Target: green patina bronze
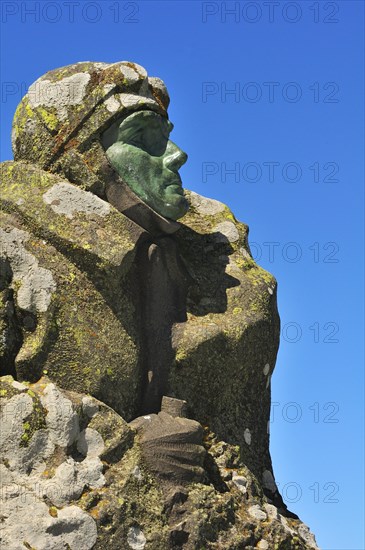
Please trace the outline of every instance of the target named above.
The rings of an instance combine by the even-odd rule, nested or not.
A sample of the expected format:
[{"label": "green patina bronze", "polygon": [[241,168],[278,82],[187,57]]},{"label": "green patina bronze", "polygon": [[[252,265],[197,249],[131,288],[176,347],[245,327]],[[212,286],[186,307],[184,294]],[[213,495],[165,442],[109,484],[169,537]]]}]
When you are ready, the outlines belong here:
[{"label": "green patina bronze", "polygon": [[187,161],[187,155],[168,138],[174,126],[166,119],[151,111],[142,111],[130,115],[120,124],[116,142],[107,148],[106,155],[119,175],[135,193],[139,197],[159,214],[167,218],[176,220],[184,216],[188,208],[188,203],[184,195],[181,179],[178,173],[179,168]]}]

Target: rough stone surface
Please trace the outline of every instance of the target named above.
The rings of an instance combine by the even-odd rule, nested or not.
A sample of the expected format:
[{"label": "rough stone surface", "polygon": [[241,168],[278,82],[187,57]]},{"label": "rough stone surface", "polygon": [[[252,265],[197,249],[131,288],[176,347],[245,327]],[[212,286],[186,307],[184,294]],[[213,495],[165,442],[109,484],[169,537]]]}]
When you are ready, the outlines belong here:
[{"label": "rough stone surface", "polygon": [[2,258],[6,258],[10,261],[14,282],[18,282],[20,286],[17,295],[17,303],[20,308],[34,313],[47,311],[53,293],[56,289],[56,284],[50,270],[40,267],[38,261],[35,256],[29,253],[25,248],[25,244],[31,237],[28,232],[14,228],[8,232],[0,229],[0,238],[1,246],[0,253]]},{"label": "rough stone surface", "polygon": [[234,484],[238,487],[240,491],[244,494],[247,492],[247,487],[246,489],[247,483],[247,479],[244,477],[236,474],[238,473],[234,472],[232,474],[232,480]]},{"label": "rough stone surface", "polygon": [[[71,206],[72,218],[54,210],[54,205],[45,203],[44,196],[48,190],[63,188],[64,182],[57,176],[43,172],[36,167],[20,163],[7,162],[2,165],[2,186],[0,200],[3,208],[0,212],[1,233],[0,256],[8,258],[12,272],[8,288],[13,290],[18,328],[22,331],[18,338],[20,350],[14,359],[14,367],[18,380],[37,381],[44,371],[61,386],[91,394],[107,403],[129,420],[136,415],[140,383],[140,336],[137,331],[138,320],[135,313],[138,306],[138,290],[132,288],[136,275],[134,263],[135,254],[135,242],[143,232],[108,204],[97,197],[74,186],[75,196],[87,195],[87,200],[79,208]],[[35,315],[30,328],[24,323],[28,311]],[[86,205],[95,204],[96,212],[85,212]],[[19,206],[19,198],[25,199]],[[66,182],[67,189],[73,186]]]},{"label": "rough stone surface", "polygon": [[[3,517],[1,528],[1,545],[7,548],[24,548],[24,542],[37,550],[52,548],[56,550],[62,547],[92,549],[97,539],[97,530],[95,520],[81,508],[73,504],[86,490],[105,486],[105,479],[102,473],[103,467],[98,455],[103,449],[101,434],[88,428],[80,433],[79,428],[79,417],[74,403],[57,389],[54,384],[43,379],[35,386],[13,384],[11,377],[3,377],[1,385],[1,431],[0,435],[1,457],[1,509]],[[82,461],[76,461],[70,456],[74,442],[81,451]],[[83,445],[86,431],[93,432],[88,434],[88,446]],[[97,445],[91,443],[97,438]]]},{"label": "rough stone surface", "polygon": [[266,470],[263,472],[262,481],[263,487],[269,490],[270,492],[275,493],[278,489],[274,478],[270,470]]},{"label": "rough stone surface", "polygon": [[248,508],[248,513],[256,520],[261,521],[265,521],[267,518],[267,516],[265,512],[261,509],[259,505],[254,505]]},{"label": "rough stone surface", "polygon": [[83,412],[89,417],[91,418],[99,411],[99,407],[97,403],[92,397],[88,396],[87,396],[83,398],[82,403]]},{"label": "rough stone surface", "polygon": [[[71,218],[57,211],[44,201],[44,196],[49,190],[66,183],[59,177],[22,162],[7,162],[2,165],[1,224],[8,243],[11,235],[22,235],[22,249],[18,246],[18,255],[9,255],[13,277],[8,286],[14,293],[19,329],[22,333],[19,343],[20,349],[14,359],[14,367],[18,380],[36,381],[44,372],[61,387],[91,394],[111,406],[128,421],[137,416],[140,406],[143,335],[141,328],[140,294],[136,264],[137,244],[147,239],[146,233],[105,201],[94,198],[105,205],[104,216],[74,209]],[[276,308],[276,295],[267,293],[268,284],[275,289],[276,285],[274,278],[255,264],[251,257],[242,257],[242,247],[249,251],[247,243],[247,227],[236,221],[227,207],[217,213],[204,216],[196,211],[191,201],[191,208],[179,230],[170,239],[178,246],[190,281],[186,302],[185,321],[174,323],[169,329],[171,337],[169,379],[165,394],[187,401],[192,418],[209,425],[222,439],[242,446],[241,451],[248,465],[261,477],[263,471],[271,469],[266,428],[270,409],[270,391],[262,371],[264,365],[275,363],[279,334],[279,321]],[[48,309],[36,315],[31,330],[24,326],[24,302],[18,303],[23,291],[17,280],[19,271],[28,273],[30,258],[37,269],[50,274],[55,285],[51,294],[48,285]],[[225,222],[235,227],[240,236],[239,241],[217,240],[214,228]],[[40,295],[35,286],[34,292],[38,300]],[[81,191],[75,186],[75,197]],[[222,354],[225,366],[222,370]]]},{"label": "rough stone surface", "polygon": [[[270,382],[279,343],[280,323],[277,311],[275,278],[255,264],[248,245],[248,230],[225,205],[185,190],[190,207],[180,224],[159,217],[133,198],[109,163],[100,137],[107,131],[114,133],[122,117],[146,108],[166,118],[169,99],[165,86],[135,63],[123,62],[109,64],[86,62],[51,71],[39,79],[22,100],[15,114],[12,137],[15,162],[1,163],[0,224],[0,328],[1,408],[0,461],[3,505],[0,544],[7,548],[118,550],[122,548],[236,550],[268,547],[277,550],[306,550],[318,548],[308,528],[286,509],[275,484],[269,450]],[[159,409],[161,395],[187,404],[186,419]],[[146,390],[161,378],[164,382],[155,407],[146,410]]]},{"label": "rough stone surface", "polygon": [[131,527],[128,533],[127,542],[129,547],[133,550],[143,550],[146,544],[146,538],[143,533],[139,527]]},{"label": "rough stone surface", "polygon": [[230,221],[223,221],[215,226],[213,229],[214,232],[218,233],[217,237],[217,241],[223,243],[227,242],[227,240],[231,243],[238,241],[240,236],[238,231],[234,223]]},{"label": "rough stone surface", "polygon": [[56,184],[43,195],[43,200],[51,206],[52,210],[58,214],[63,214],[69,218],[73,218],[73,212],[83,212],[90,215],[94,214],[103,217],[110,213],[110,205],[91,193],[82,190],[72,185],[62,181],[62,183]]},{"label": "rough stone surface", "polygon": [[[61,549],[81,550],[127,549],[166,550],[176,548],[191,550],[202,548],[209,550],[254,548],[288,550],[317,550],[314,538],[307,527],[298,520],[283,516],[276,507],[268,503],[258,480],[239,458],[239,448],[218,439],[215,434],[205,428],[203,443],[205,448],[204,477],[199,482],[193,481],[183,485],[176,485],[152,472],[144,457],[144,443],[146,432],[132,430],[117,413],[102,403],[92,398],[93,416],[89,416],[83,404],[90,403],[90,396],[62,390],[44,376],[37,384],[23,383],[20,388],[9,375],[0,379],[1,430],[0,495],[3,520],[0,526],[0,544],[5,548],[22,550],[25,546],[36,550]],[[111,452],[111,434],[118,437],[119,451]],[[60,435],[60,427],[63,422],[64,428]],[[170,416],[169,423],[177,420]]]},{"label": "rough stone surface", "polygon": [[190,198],[191,204],[196,210],[199,214],[204,215],[214,215],[224,211],[226,206],[222,203],[213,199],[207,198],[200,195],[194,192],[190,192]]},{"label": "rough stone surface", "polygon": [[62,121],[67,117],[67,107],[80,104],[85,95],[86,87],[90,79],[90,74],[86,73],[79,73],[62,79],[58,82],[53,82],[46,79],[41,79],[37,81],[29,87],[28,96],[31,107],[35,108],[41,106],[54,107]]}]

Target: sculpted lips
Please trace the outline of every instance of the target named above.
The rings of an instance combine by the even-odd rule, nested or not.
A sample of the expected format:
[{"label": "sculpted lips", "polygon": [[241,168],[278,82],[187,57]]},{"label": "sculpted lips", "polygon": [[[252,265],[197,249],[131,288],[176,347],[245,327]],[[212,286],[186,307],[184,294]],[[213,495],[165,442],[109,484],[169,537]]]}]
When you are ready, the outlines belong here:
[{"label": "sculpted lips", "polygon": [[174,172],[172,172],[171,178],[164,184],[165,190],[169,190],[170,193],[175,192],[182,195],[183,194],[183,190],[182,183],[180,176]]},{"label": "sculpted lips", "polygon": [[183,192],[182,184],[171,184],[166,187],[166,192],[167,190],[168,194],[177,194],[183,196],[184,193]]}]

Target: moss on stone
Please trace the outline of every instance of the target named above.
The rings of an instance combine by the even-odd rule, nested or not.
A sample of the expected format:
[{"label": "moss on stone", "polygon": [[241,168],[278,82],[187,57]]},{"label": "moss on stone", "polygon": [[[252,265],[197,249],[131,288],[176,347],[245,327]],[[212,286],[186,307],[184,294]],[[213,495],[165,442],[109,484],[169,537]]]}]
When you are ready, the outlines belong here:
[{"label": "moss on stone", "polygon": [[23,433],[21,436],[20,447],[28,447],[31,439],[35,432],[41,429],[45,429],[47,425],[46,420],[47,411],[42,405],[39,396],[31,390],[28,390],[27,393],[32,398],[33,404],[33,408],[31,413],[24,419],[23,424]]},{"label": "moss on stone", "polygon": [[5,376],[1,376],[0,379],[0,398],[4,398],[9,399],[15,395],[19,394],[20,390],[16,388],[12,385],[14,381],[13,377],[9,375]]},{"label": "moss on stone", "polygon": [[55,111],[53,113],[51,110],[47,110],[39,106],[38,111],[39,113],[47,127],[52,131],[56,130],[59,124],[59,120]]}]

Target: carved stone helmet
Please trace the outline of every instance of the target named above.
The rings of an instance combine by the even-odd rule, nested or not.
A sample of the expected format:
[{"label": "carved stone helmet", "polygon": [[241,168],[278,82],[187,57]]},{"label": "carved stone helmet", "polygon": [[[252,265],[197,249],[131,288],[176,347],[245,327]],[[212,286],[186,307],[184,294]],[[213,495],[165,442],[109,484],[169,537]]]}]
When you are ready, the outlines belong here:
[{"label": "carved stone helmet", "polygon": [[70,181],[105,198],[105,185],[110,175],[111,168],[106,158],[105,151],[101,141],[102,134],[131,113],[140,110],[153,110],[166,118],[169,98],[165,85],[159,78],[148,77],[145,69],[137,64],[123,61],[115,63],[83,62],[70,65],[48,72],[32,84],[16,110],[13,122],[12,139],[14,158],[36,164],[43,169],[63,176]]}]

